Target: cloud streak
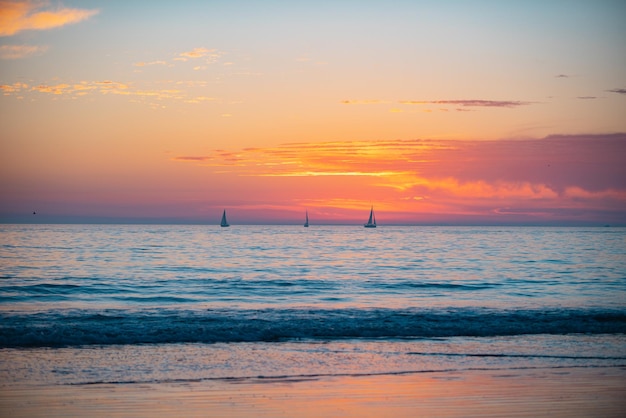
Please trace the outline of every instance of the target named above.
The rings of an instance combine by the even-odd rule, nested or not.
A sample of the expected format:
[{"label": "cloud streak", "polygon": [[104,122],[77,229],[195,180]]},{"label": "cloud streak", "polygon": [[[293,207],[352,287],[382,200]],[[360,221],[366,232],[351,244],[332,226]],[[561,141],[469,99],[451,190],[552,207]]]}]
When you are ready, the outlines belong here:
[{"label": "cloud streak", "polygon": [[205,56],[210,52],[207,48],[199,47],[201,48],[196,48],[190,51],[187,51],[179,54],[180,56],[188,58],[200,58]]},{"label": "cloud streak", "polygon": [[426,105],[430,104],[459,106],[466,107],[494,107],[513,108],[533,104],[533,102],[506,100],[491,100],[469,99],[464,99],[462,100],[432,100],[428,101],[420,100],[410,100],[400,101],[400,104],[411,105]]},{"label": "cloud streak", "polygon": [[[146,62],[142,61],[134,63],[133,66],[138,68],[154,66],[176,67],[176,62],[186,62],[193,63],[193,70],[204,70],[208,68],[208,65],[216,63],[224,54],[223,52],[216,49],[210,49],[203,47],[197,47],[192,50],[179,53],[170,61],[167,61],[162,59]],[[223,65],[232,65],[232,63],[226,63]],[[197,65],[198,62],[202,63],[204,65]]]},{"label": "cloud streak", "polygon": [[[431,113],[433,110],[430,105],[438,105],[438,111],[448,112],[452,108],[458,111],[472,111],[478,108],[515,108],[535,104],[535,102],[522,101],[516,100],[494,100],[472,99],[460,99],[456,100],[403,100],[396,102],[401,105],[418,106],[427,106],[418,112]],[[388,104],[392,102],[382,100],[371,99],[369,100],[343,100],[339,103],[346,105],[369,105]],[[388,110],[393,113],[402,113],[406,111],[401,108],[395,107]]]},{"label": "cloud streak", "polygon": [[33,85],[17,82],[18,83],[0,85],[0,90],[6,96],[13,96],[22,98],[30,94],[34,98],[33,94],[47,94],[62,97],[74,98],[97,94],[102,95],[113,95],[129,97],[153,106],[162,105],[167,101],[183,102],[189,104],[198,104],[218,101],[215,97],[193,94],[181,89],[185,87],[190,88],[194,93],[198,90],[191,88],[197,85],[193,83],[189,86],[184,86],[184,83],[177,82],[172,84],[175,88],[164,89],[138,88],[132,84],[109,80],[101,80],[99,81],[83,81],[76,83],[58,83],[54,84],[44,83]]},{"label": "cloud streak", "polygon": [[157,61],[145,62],[138,62],[134,64],[132,64],[136,67],[141,67],[157,65],[168,65],[166,61],[158,60]]},{"label": "cloud streak", "polygon": [[12,36],[20,32],[27,30],[46,30],[56,28],[83,21],[99,13],[99,10],[92,10],[68,8],[62,8],[50,9],[49,3],[45,2],[25,1],[27,2],[0,1],[0,36]]},{"label": "cloud streak", "polygon": [[43,46],[23,45],[2,45],[0,48],[0,59],[19,59],[31,56],[40,54],[46,51],[47,47]]},{"label": "cloud streak", "polygon": [[626,88],[617,88],[608,90],[606,91],[619,94],[626,94]]},{"label": "cloud streak", "polygon": [[211,63],[216,61],[218,59],[224,54],[215,49],[209,49],[202,47],[197,47],[190,51],[186,51],[179,54],[175,59],[179,61],[186,61],[189,59],[194,59],[205,58],[207,63]]},{"label": "cloud streak", "polygon": [[12,84],[10,84],[0,85],[0,91],[2,91],[4,95],[19,94],[21,91],[29,89],[29,85],[25,83],[20,82],[16,82]]}]

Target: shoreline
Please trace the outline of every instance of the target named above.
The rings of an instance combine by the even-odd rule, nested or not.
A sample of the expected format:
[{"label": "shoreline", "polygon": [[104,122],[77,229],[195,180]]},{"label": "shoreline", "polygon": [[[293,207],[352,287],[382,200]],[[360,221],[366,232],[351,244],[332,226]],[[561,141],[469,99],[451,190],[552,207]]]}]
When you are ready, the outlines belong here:
[{"label": "shoreline", "polygon": [[101,417],[108,416],[131,417],[218,416],[241,417],[369,417],[392,416],[396,418],[422,416],[454,417],[465,416],[518,416],[619,417],[626,411],[626,367],[564,367],[549,368],[445,371],[396,374],[279,377],[188,381],[153,383],[21,386],[3,387],[0,392],[0,410],[3,416],[22,417],[76,417],[80,416]]}]

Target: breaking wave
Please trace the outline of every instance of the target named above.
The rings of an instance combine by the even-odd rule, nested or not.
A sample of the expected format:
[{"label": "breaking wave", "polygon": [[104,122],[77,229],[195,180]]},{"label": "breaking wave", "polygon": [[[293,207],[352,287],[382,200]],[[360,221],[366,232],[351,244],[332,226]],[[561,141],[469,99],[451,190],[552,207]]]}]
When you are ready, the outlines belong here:
[{"label": "breaking wave", "polygon": [[253,342],[266,342],[305,339],[309,340],[437,338],[463,336],[479,337],[542,334],[562,335],[569,334],[626,334],[626,312],[606,309],[577,309],[503,310],[468,308],[420,310],[416,309],[301,309],[223,310],[192,311],[160,309],[135,311],[125,310],[106,310],[97,312],[92,310],[49,311],[44,313],[20,314],[3,313],[0,317],[0,347],[52,347],[94,345],[181,343]]}]

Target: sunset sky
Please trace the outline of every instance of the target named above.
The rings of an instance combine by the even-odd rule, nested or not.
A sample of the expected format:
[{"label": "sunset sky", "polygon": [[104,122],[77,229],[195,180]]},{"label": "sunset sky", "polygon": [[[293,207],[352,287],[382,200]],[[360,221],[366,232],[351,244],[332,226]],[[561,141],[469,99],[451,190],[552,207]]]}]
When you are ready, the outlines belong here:
[{"label": "sunset sky", "polygon": [[626,225],[626,1],[576,1],[347,1],[0,1],[0,6],[0,222],[184,222],[218,224],[223,208],[228,211],[231,224],[302,223],[307,209],[313,225],[331,223],[357,224],[365,222],[372,204],[380,224],[483,224]]}]

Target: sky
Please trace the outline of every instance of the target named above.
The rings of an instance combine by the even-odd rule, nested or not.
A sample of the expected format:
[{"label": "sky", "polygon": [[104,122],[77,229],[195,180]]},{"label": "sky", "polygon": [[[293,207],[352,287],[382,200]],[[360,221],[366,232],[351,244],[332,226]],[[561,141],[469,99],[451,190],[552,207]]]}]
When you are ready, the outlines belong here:
[{"label": "sky", "polygon": [[148,222],[217,224],[225,208],[231,224],[299,224],[308,210],[311,224],[364,223],[373,205],[379,224],[626,225],[626,2],[605,0],[491,1],[218,1],[0,1],[0,222]]}]

